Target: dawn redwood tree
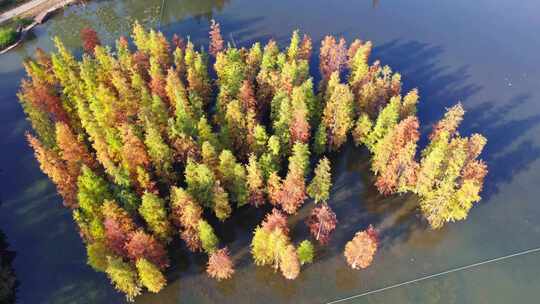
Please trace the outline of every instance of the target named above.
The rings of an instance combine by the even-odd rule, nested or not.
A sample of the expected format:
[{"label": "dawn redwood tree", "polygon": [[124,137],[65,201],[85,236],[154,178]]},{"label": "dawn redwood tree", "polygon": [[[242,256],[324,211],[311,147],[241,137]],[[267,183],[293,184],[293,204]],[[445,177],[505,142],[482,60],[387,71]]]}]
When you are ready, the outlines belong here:
[{"label": "dawn redwood tree", "polygon": [[337,219],[335,214],[329,206],[324,202],[316,206],[312,211],[309,217],[307,218],[306,223],[308,226],[312,235],[320,244],[325,245],[329,242],[330,238],[330,234],[336,229]]},{"label": "dawn redwood tree", "polygon": [[298,247],[297,251],[298,253],[298,257],[301,265],[305,264],[309,264],[313,262],[315,254],[315,250],[313,244],[308,240],[303,240]]},{"label": "dawn redwood tree", "polygon": [[296,251],[293,245],[288,245],[285,250],[280,256],[280,268],[284,277],[287,279],[292,280],[297,278],[300,272],[300,262]]},{"label": "dawn redwood tree", "polygon": [[420,134],[418,129],[419,125],[418,119],[414,116],[407,116],[409,117],[402,121],[386,134],[376,145],[374,149],[374,154],[372,162],[372,171],[376,174],[377,178],[375,184],[381,194],[391,194],[397,192],[405,192],[413,188],[416,183],[416,177],[419,166],[415,159],[417,144]]},{"label": "dawn redwood tree", "polygon": [[275,205],[273,206],[280,205],[281,203],[281,198],[282,188],[283,186],[282,181],[278,174],[276,172],[272,172],[268,178],[267,183],[267,189],[268,197],[270,204]]},{"label": "dawn redwood tree", "polygon": [[163,289],[166,286],[167,282],[165,277],[157,266],[144,258],[141,258],[136,261],[136,267],[141,284],[149,290],[150,292],[157,293]]},{"label": "dawn redwood tree", "polygon": [[88,244],[86,248],[87,250],[87,263],[95,270],[99,272],[105,272],[107,268],[108,264],[108,256],[113,256],[109,249],[105,243],[101,241],[98,241],[93,243]]},{"label": "dawn redwood tree", "polygon": [[200,219],[198,223],[198,231],[202,246],[203,250],[209,255],[216,251],[219,241],[217,237],[214,232],[214,230],[210,224],[204,220]]},{"label": "dawn redwood tree", "polygon": [[265,198],[264,183],[263,174],[260,168],[256,158],[253,154],[249,156],[249,161],[246,167],[247,174],[246,177],[246,181],[248,189],[248,202],[255,207],[259,207],[265,203]]},{"label": "dawn redwood tree", "polygon": [[82,165],[85,165],[90,168],[95,168],[97,165],[94,158],[93,158],[84,142],[79,138],[76,135],[66,123],[58,122],[56,125],[56,141],[59,149],[61,157],[66,163],[71,174],[75,176],[79,176]]},{"label": "dawn redwood tree", "polygon": [[[322,118],[327,129],[328,141],[328,145],[332,151],[337,151],[346,142],[348,134],[353,124],[353,96],[347,84],[338,84],[332,88],[329,85],[329,98],[326,102],[326,106],[323,113],[323,118]],[[331,75],[339,80],[339,75],[337,72]]]},{"label": "dawn redwood tree", "polygon": [[27,134],[27,139],[30,145],[34,149],[34,154],[40,165],[41,170],[51,179],[56,186],[58,191],[64,200],[64,205],[71,208],[77,207],[77,191],[76,182],[72,174],[70,174],[68,167],[66,164],[54,150],[46,148],[37,138],[28,133]]},{"label": "dawn redwood tree", "polygon": [[341,38],[337,42],[335,37],[331,36],[327,36],[321,41],[320,56],[319,54],[320,60],[319,67],[323,82],[329,81],[331,75],[335,72],[340,73],[345,66],[347,59],[347,52],[346,43],[345,39]]},{"label": "dawn redwood tree", "polygon": [[171,203],[171,219],[176,226],[179,227],[181,232],[180,237],[185,241],[187,246],[192,252],[196,252],[202,250],[202,246],[198,231],[198,224],[202,217],[203,210],[188,192],[181,188],[173,186],[170,191],[171,195],[170,201]]},{"label": "dawn redwood tree", "polygon": [[101,45],[101,43],[96,31],[90,27],[86,27],[81,30],[80,35],[82,40],[83,46],[84,51],[89,54],[93,54],[94,50],[97,45]]},{"label": "dawn redwood tree", "polygon": [[262,224],[262,228],[269,232],[271,232],[278,229],[282,231],[286,234],[288,234],[289,230],[287,226],[287,219],[285,215],[280,211],[278,209],[274,208],[271,213],[268,213],[265,218]]},{"label": "dawn redwood tree", "polygon": [[128,241],[131,234],[137,229],[136,225],[130,215],[113,201],[106,201],[102,206],[102,212],[104,219],[104,224],[106,243],[109,248],[117,255],[123,257],[128,257],[128,252],[126,248],[126,244]]},{"label": "dawn redwood tree", "polygon": [[226,247],[215,251],[210,255],[206,270],[210,277],[214,278],[219,281],[231,278],[234,272],[234,266],[232,261],[229,255],[228,249]]},{"label": "dawn redwood tree", "polygon": [[212,19],[211,21],[210,28],[210,42],[209,53],[215,57],[218,53],[224,50],[224,42],[222,37],[221,34],[220,24],[216,22],[216,21]]},{"label": "dawn redwood tree", "polygon": [[223,150],[219,157],[218,175],[224,187],[231,196],[231,200],[237,203],[238,207],[247,203],[248,195],[248,191],[246,183],[246,172],[244,166],[238,162],[232,152],[228,150]]},{"label": "dawn redwood tree", "polygon": [[320,159],[315,169],[315,175],[308,187],[307,192],[312,199],[314,199],[315,203],[323,202],[327,202],[330,196],[331,181],[330,162],[326,157],[322,157],[324,158]]},{"label": "dawn redwood tree", "polygon": [[253,239],[251,245],[251,252],[256,265],[273,265],[276,272],[279,268],[286,279],[293,279],[298,276],[300,269],[300,262],[295,248],[291,243],[288,233],[289,231],[285,216],[278,209],[274,209],[271,213],[267,215],[261,226],[258,226],[255,230]]},{"label": "dawn redwood tree", "polygon": [[367,268],[372,262],[375,254],[377,250],[378,242],[378,238],[377,233],[371,225],[367,230],[358,232],[353,239],[346,244],[344,254],[346,258],[347,263],[354,269],[360,269]]},{"label": "dawn redwood tree", "polygon": [[130,235],[129,239],[125,245],[127,252],[129,258],[134,262],[142,258],[146,259],[163,270],[169,266],[169,261],[165,247],[156,238],[151,235],[144,232],[144,231],[140,229]]},{"label": "dawn redwood tree", "polygon": [[108,265],[106,269],[106,273],[114,285],[117,290],[124,293],[129,301],[133,301],[133,299],[141,293],[141,287],[138,276],[136,268],[129,263],[125,262],[120,258],[109,257],[108,261]]},{"label": "dawn redwood tree", "polygon": [[465,219],[473,204],[479,201],[484,179],[487,173],[487,166],[483,161],[478,159],[487,141],[482,135],[474,134],[468,138],[463,138],[457,133],[457,129],[462,119],[464,111],[459,103],[448,110],[443,119],[437,123],[430,137],[431,142],[422,153],[415,192],[420,196],[420,207],[432,228],[441,228],[445,223]]},{"label": "dawn redwood tree", "polygon": [[139,209],[139,213],[146,222],[149,228],[156,237],[162,241],[167,243],[171,241],[173,232],[172,227],[168,219],[168,216],[165,204],[165,201],[155,194],[153,193],[147,192],[142,195],[142,203]]}]

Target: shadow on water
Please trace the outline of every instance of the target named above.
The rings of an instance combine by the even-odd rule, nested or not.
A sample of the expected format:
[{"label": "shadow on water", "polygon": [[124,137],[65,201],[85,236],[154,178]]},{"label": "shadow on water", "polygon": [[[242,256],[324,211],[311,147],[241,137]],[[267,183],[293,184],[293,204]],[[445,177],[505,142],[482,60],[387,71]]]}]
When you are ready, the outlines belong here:
[{"label": "shadow on water", "polygon": [[395,40],[388,43],[375,47],[372,58],[380,58],[383,64],[387,64],[404,76],[405,91],[414,87],[418,87],[420,92],[420,101],[418,113],[423,126],[423,136],[420,142],[421,147],[427,143],[426,136],[431,130],[430,126],[442,117],[444,109],[453,105],[462,100],[466,111],[465,119],[460,129],[465,136],[475,132],[483,134],[488,140],[483,156],[489,167],[490,172],[487,176],[483,193],[484,201],[488,201],[492,196],[498,192],[501,185],[510,182],[517,173],[527,169],[529,165],[540,157],[540,147],[528,140],[519,142],[521,137],[529,130],[537,126],[540,122],[540,115],[535,115],[523,118],[514,118],[509,114],[518,107],[525,106],[531,97],[530,93],[517,94],[508,101],[492,100],[468,107],[467,102],[484,88],[470,83],[469,67],[465,65],[456,67],[441,66],[439,58],[444,51],[442,47],[416,41]]},{"label": "shadow on water", "polygon": [[484,102],[467,113],[466,115],[473,119],[464,120],[464,129],[468,131],[479,129],[480,132],[488,138],[488,143],[485,150],[484,155],[490,170],[485,183],[484,197],[487,201],[493,195],[499,192],[501,186],[512,181],[515,176],[520,172],[526,170],[530,164],[537,160],[540,156],[540,147],[529,140],[522,140],[528,130],[532,130],[540,124],[540,114],[533,115],[523,118],[516,118],[512,117],[511,112],[520,107],[525,106],[531,97],[529,94],[520,94],[511,99],[510,101],[501,106],[496,107],[494,102]]},{"label": "shadow on water", "polygon": [[372,58],[381,60],[382,64],[389,66],[403,75],[405,92],[413,88],[419,88],[420,100],[418,112],[420,120],[425,127],[432,124],[442,116],[444,109],[453,105],[460,101],[465,101],[480,91],[482,87],[478,85],[469,83],[471,77],[469,73],[469,64],[455,67],[442,65],[440,59],[444,51],[443,47],[417,41],[394,40],[374,48]]},{"label": "shadow on water", "polygon": [[[16,302],[17,292],[18,287],[19,283],[16,277],[15,271],[13,265],[13,263],[16,257],[16,252],[9,249],[9,244],[6,236],[2,230],[0,230],[0,303],[5,304],[11,304]],[[0,209],[3,202],[0,199]]]}]

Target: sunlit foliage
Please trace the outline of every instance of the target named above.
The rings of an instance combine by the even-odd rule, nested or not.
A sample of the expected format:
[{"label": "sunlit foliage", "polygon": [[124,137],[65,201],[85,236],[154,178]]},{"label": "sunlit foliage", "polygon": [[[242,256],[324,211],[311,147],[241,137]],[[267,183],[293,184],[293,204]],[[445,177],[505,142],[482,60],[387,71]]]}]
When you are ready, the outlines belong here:
[{"label": "sunlit foliage", "polygon": [[218,281],[231,278],[234,272],[233,264],[231,259],[227,248],[223,248],[213,252],[210,256],[207,267],[207,272],[209,276],[218,280]]},{"label": "sunlit foliage", "polygon": [[360,269],[367,268],[372,262],[375,254],[377,250],[378,242],[377,234],[375,230],[370,226],[366,231],[361,231],[356,234],[353,239],[346,244],[344,254],[346,258],[347,262],[351,268],[356,269]]},{"label": "sunlit foliage", "polygon": [[[34,131],[26,136],[42,170],[55,185],[66,206],[73,209],[73,217],[88,252],[88,264],[95,269],[107,273],[114,285],[131,299],[140,293],[142,286],[155,293],[167,283],[163,273],[169,265],[168,246],[178,236],[193,253],[203,251],[209,256],[207,273],[218,280],[230,277],[234,271],[228,252],[218,239],[236,210],[271,205],[275,208],[255,230],[250,250],[257,265],[271,265],[290,280],[299,276],[300,266],[313,260],[313,246],[305,240],[296,249],[290,237],[287,216],[297,214],[311,197],[317,204],[306,220],[313,238],[323,245],[330,241],[330,234],[336,229],[337,217],[330,207],[331,168],[328,155],[343,149],[350,137],[369,151],[375,184],[381,194],[414,193],[419,199],[420,210],[433,228],[465,218],[473,204],[479,201],[487,167],[479,158],[487,139],[479,135],[461,136],[457,130],[465,112],[460,105],[450,108],[444,118],[436,124],[425,149],[418,152],[421,128],[416,114],[420,95],[415,88],[402,96],[401,75],[377,61],[370,62],[372,42],[355,40],[348,44],[345,38],[326,36],[321,42],[319,53],[320,83],[314,83],[318,75],[309,75],[313,40],[307,35],[295,30],[286,49],[281,49],[275,40],[242,48],[224,41],[219,23],[211,21],[209,54],[190,40],[175,35],[170,43],[163,34],[135,23],[131,36],[134,46],[130,46],[126,37],[119,37],[115,49],[102,45],[95,31],[87,28],[81,34],[85,53],[78,59],[55,37],[54,44],[57,50],[50,55],[41,50],[23,63],[29,78],[22,80],[18,97]],[[367,267],[376,251],[376,239],[369,232],[361,232],[347,245],[346,258],[353,268]]]}]

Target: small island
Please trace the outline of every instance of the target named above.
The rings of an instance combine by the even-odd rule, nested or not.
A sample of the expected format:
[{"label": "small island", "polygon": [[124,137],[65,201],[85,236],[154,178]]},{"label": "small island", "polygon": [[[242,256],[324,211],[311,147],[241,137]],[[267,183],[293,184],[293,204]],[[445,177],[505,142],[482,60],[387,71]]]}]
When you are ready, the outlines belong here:
[{"label": "small island", "polygon": [[[320,75],[310,75],[313,44],[309,36],[293,32],[288,48],[280,49],[275,40],[246,47],[231,46],[223,40],[219,24],[212,20],[208,52],[176,34],[170,42],[161,32],[145,29],[136,22],[131,36],[134,48],[126,36],[118,38],[115,48],[102,45],[95,31],[89,28],[82,30],[84,55],[79,60],[55,37],[57,52],[50,54],[38,49],[34,58],[24,62],[28,77],[22,81],[19,100],[33,128],[27,137],[42,170],[56,186],[65,206],[71,209],[81,237],[87,248],[88,264],[109,277],[114,286],[132,300],[145,289],[157,293],[167,284],[166,271],[171,265],[169,250],[173,240],[181,239],[189,250],[208,254],[207,274],[217,280],[225,280],[234,275],[234,261],[226,244],[217,237],[211,222],[226,221],[238,209],[271,207],[261,223],[252,233],[251,254],[256,265],[272,267],[287,279],[297,279],[304,265],[317,262],[317,247],[332,243],[332,232],[339,228],[339,219],[332,210],[330,192],[332,182],[330,156],[338,154],[347,141],[363,147],[371,154],[370,168],[375,185],[382,196],[401,195],[408,193],[417,197],[419,210],[432,228],[437,229],[448,223],[465,219],[473,204],[479,201],[487,166],[479,157],[487,141],[481,134],[463,136],[457,131],[465,113],[460,103],[454,106],[433,126],[426,147],[419,149],[420,125],[417,115],[418,89],[403,93],[401,76],[378,61],[369,62],[373,43],[356,39],[349,44],[342,38],[327,36],[322,40],[318,57]],[[355,269],[363,269],[372,264],[376,255],[381,231],[375,226],[359,227],[344,248],[343,261]],[[305,223],[311,233],[311,239],[297,241],[291,237],[288,218],[307,204],[316,204]],[[317,84],[313,76],[321,76]]]}]

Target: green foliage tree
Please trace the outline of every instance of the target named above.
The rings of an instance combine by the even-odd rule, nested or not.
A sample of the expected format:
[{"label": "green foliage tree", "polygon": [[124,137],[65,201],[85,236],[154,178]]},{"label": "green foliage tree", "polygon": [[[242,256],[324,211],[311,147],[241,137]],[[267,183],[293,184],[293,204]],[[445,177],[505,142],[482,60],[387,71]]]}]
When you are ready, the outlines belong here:
[{"label": "green foliage tree", "polygon": [[168,220],[168,216],[165,205],[165,201],[155,194],[147,192],[142,196],[142,201],[141,205],[139,209],[139,213],[143,218],[146,222],[149,228],[154,234],[158,238],[166,242],[170,241],[172,237],[172,226]]},{"label": "green foliage tree", "polygon": [[313,179],[307,188],[307,192],[310,197],[314,199],[316,203],[321,202],[325,202],[329,200],[330,194],[331,180],[330,163],[328,159],[325,157],[320,160],[315,169],[315,175]]},{"label": "green foliage tree", "polygon": [[133,299],[141,293],[141,288],[138,277],[136,269],[128,263],[124,262],[121,258],[108,257],[108,265],[106,269],[106,273],[117,289],[125,294],[128,301],[133,301]]},{"label": "green foliage tree", "polygon": [[204,206],[209,208],[213,208],[213,192],[215,181],[215,176],[211,169],[207,165],[203,164],[199,164],[189,159],[185,169],[185,178],[187,186],[187,191],[200,203]]},{"label": "green foliage tree", "polygon": [[167,284],[165,276],[161,272],[158,267],[147,260],[143,258],[137,260],[136,265],[137,272],[140,279],[141,284],[149,290],[150,292],[157,293],[163,289]]},{"label": "green foliage tree", "polygon": [[87,263],[95,270],[101,272],[105,272],[108,266],[108,256],[112,256],[112,254],[108,248],[107,248],[106,244],[100,241],[98,241],[87,245]]},{"label": "green foliage tree", "polygon": [[305,240],[300,243],[300,244],[297,250],[299,260],[302,265],[304,264],[308,264],[312,263],[315,255],[315,250],[313,245],[309,240]]},{"label": "green foliage tree", "polygon": [[220,179],[223,183],[224,188],[230,193],[232,200],[236,202],[239,207],[247,203],[248,197],[248,191],[246,183],[246,172],[244,166],[238,162],[230,150],[223,150],[219,157],[219,165],[218,170]]},{"label": "green foliage tree", "polygon": [[213,228],[206,221],[201,219],[198,223],[198,229],[199,237],[201,241],[202,245],[202,247],[207,254],[210,254],[217,250],[217,248],[219,241],[217,237],[214,232]]}]

